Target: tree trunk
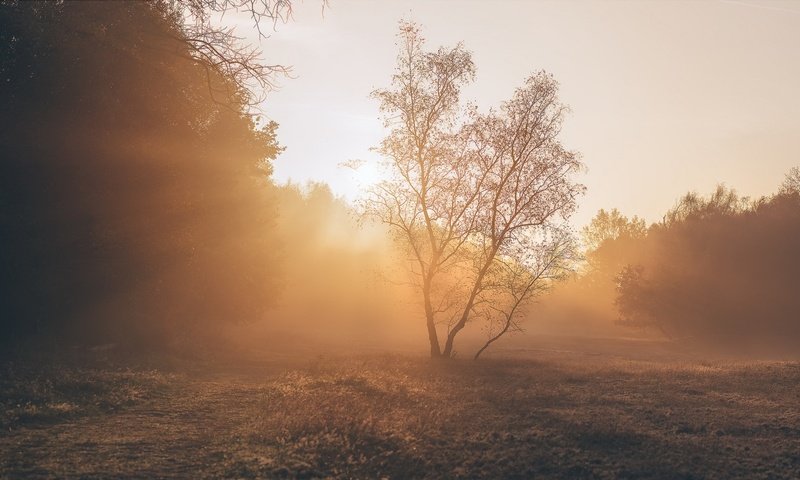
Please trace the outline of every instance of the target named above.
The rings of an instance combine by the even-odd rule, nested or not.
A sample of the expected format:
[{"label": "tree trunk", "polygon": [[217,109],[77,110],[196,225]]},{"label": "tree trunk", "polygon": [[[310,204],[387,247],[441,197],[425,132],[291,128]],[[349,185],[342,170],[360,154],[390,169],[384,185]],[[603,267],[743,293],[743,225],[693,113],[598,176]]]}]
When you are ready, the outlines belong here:
[{"label": "tree trunk", "polygon": [[430,345],[430,350],[431,358],[440,358],[442,355],[440,348],[435,322],[434,314],[430,299],[430,282],[426,280],[423,285],[424,306],[425,310],[427,327]]},{"label": "tree trunk", "polygon": [[487,349],[491,344],[505,334],[508,330],[510,326],[510,321],[507,321],[503,329],[495,336],[489,339],[475,354],[473,360],[477,360],[483,351]]},{"label": "tree trunk", "polygon": [[448,358],[452,355],[454,340],[459,331],[464,328],[469,318],[470,313],[474,305],[475,300],[480,291],[483,280],[499,248],[499,242],[492,247],[487,260],[479,272],[468,300],[460,319],[448,334],[442,355]]}]

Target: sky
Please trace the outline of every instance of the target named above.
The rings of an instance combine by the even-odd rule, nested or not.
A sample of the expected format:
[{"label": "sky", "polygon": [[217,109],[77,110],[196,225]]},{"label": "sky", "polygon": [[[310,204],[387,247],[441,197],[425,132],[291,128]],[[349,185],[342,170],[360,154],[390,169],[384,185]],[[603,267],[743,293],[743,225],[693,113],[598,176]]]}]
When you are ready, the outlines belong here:
[{"label": "sky", "polygon": [[[281,25],[259,44],[267,62],[292,65],[292,78],[280,79],[280,89],[270,93],[262,107],[266,117],[279,123],[279,141],[287,148],[274,165],[274,179],[280,182],[326,181],[337,194],[353,199],[360,186],[374,178],[376,154],[370,151],[385,136],[376,101],[368,97],[371,91],[388,85],[395,65],[397,24],[401,19],[419,22],[430,48],[462,42],[472,53],[477,69],[476,82],[463,91],[463,98],[484,109],[501,104],[531,73],[546,69],[560,82],[560,99],[572,108],[560,137],[567,148],[579,151],[588,170],[578,178],[588,189],[572,222],[578,227],[587,223],[599,208],[618,208],[627,215],[638,215],[650,222],[658,221],[683,193],[692,190],[707,194],[722,182],[744,195],[755,197],[775,192],[789,168],[800,164],[800,2],[788,1],[579,1],[331,0],[323,10],[321,1],[296,2],[293,21]],[[246,19],[231,17],[239,34],[259,42]],[[369,162],[357,173],[340,165],[353,158]]]}]

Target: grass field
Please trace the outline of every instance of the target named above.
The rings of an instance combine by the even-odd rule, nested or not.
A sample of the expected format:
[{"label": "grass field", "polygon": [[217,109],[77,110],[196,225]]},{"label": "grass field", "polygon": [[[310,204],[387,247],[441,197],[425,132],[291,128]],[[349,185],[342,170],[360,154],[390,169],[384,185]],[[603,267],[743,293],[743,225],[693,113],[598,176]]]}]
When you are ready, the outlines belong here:
[{"label": "grass field", "polygon": [[86,352],[60,360],[5,360],[1,367],[0,478],[134,478],[157,477],[208,478],[619,478],[800,478],[800,363],[708,360],[688,356],[647,355],[647,345],[605,349],[595,340],[595,347],[582,351],[550,344],[538,349],[498,352],[482,361],[433,362],[417,355],[337,354],[290,357],[266,354],[233,361],[119,360],[105,352]]}]

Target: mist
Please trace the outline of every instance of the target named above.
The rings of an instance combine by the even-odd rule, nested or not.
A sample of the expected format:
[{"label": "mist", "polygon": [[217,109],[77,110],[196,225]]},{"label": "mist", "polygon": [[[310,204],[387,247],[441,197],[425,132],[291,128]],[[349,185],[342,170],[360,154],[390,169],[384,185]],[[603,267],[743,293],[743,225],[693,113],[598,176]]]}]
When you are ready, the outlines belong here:
[{"label": "mist", "polygon": [[280,267],[282,283],[278,302],[256,321],[241,325],[238,334],[282,348],[317,349],[317,353],[345,348],[360,349],[413,349],[418,346],[417,338],[425,333],[421,322],[412,320],[419,315],[419,306],[407,277],[402,271],[402,258],[393,248],[387,231],[379,225],[362,221],[353,207],[323,184],[287,185],[273,187],[273,197],[281,210],[274,227],[278,238],[277,249],[282,259]]},{"label": "mist", "polygon": [[[760,139],[800,138],[791,109],[798,97],[787,85],[800,65],[794,55],[754,73],[753,51],[787,52],[793,6],[757,4],[503,3],[498,18],[487,19],[487,4],[322,2],[319,22],[301,23],[298,2],[281,0],[30,1],[0,1],[0,478],[800,478],[800,164],[767,186],[762,168],[777,171],[800,146],[787,141],[742,150]],[[735,64],[756,87],[747,102],[734,101],[739,120],[773,112],[777,131],[741,121],[732,137],[708,134],[708,142],[726,143],[697,155],[698,138],[673,132],[729,119],[711,80],[725,77],[713,66]],[[325,88],[301,78],[289,63],[272,61],[270,46],[290,44],[298,59],[324,70]],[[703,65],[704,78],[681,77],[682,99],[652,72],[684,72],[687,65]],[[648,21],[679,18],[694,32],[675,42],[676,28],[643,28]],[[748,41],[746,51],[705,38],[732,30]],[[644,51],[655,69],[612,86],[612,73],[640,71]],[[290,160],[303,175],[294,183],[275,170]],[[755,9],[752,16],[707,14],[734,5]],[[288,117],[282,87],[302,91]],[[371,138],[365,158],[342,158]],[[748,162],[726,162],[718,153],[730,149]],[[610,160],[610,152],[637,159],[635,166]],[[596,27],[599,11],[616,28]],[[530,32],[554,35],[547,41],[530,41]],[[398,5],[419,12],[396,18]],[[361,50],[346,47],[365,37]],[[344,86],[360,89],[355,101]],[[342,187],[346,174],[359,180]],[[671,55],[656,54],[667,43]]]}]

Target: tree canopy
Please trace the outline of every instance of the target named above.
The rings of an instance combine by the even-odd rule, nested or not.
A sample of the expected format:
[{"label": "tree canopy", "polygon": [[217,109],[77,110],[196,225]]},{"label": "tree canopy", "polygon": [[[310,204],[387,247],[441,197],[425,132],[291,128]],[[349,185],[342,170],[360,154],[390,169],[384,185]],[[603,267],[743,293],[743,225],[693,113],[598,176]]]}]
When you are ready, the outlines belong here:
[{"label": "tree canopy", "polygon": [[[225,68],[210,68],[192,49],[180,2],[4,2],[0,3],[0,79],[3,83],[0,137],[4,153],[0,167],[0,220],[4,226],[1,238],[3,331],[13,336],[38,331],[90,333],[102,338],[173,335],[201,323],[254,318],[269,304],[277,279],[270,226],[275,209],[267,191],[270,162],[280,152],[274,123],[259,124],[248,112],[251,97]],[[235,93],[221,101],[214,93],[221,87]]]},{"label": "tree canopy", "polygon": [[798,316],[800,305],[797,294],[797,279],[800,275],[800,258],[796,242],[800,235],[800,193],[785,188],[773,196],[753,201],[738,196],[734,190],[719,186],[708,198],[692,193],[685,195],[659,224],[655,224],[640,241],[640,254],[619,272],[617,302],[622,322],[634,326],[656,328],[671,338],[690,338],[723,346],[780,346],[794,348],[800,335]]}]

